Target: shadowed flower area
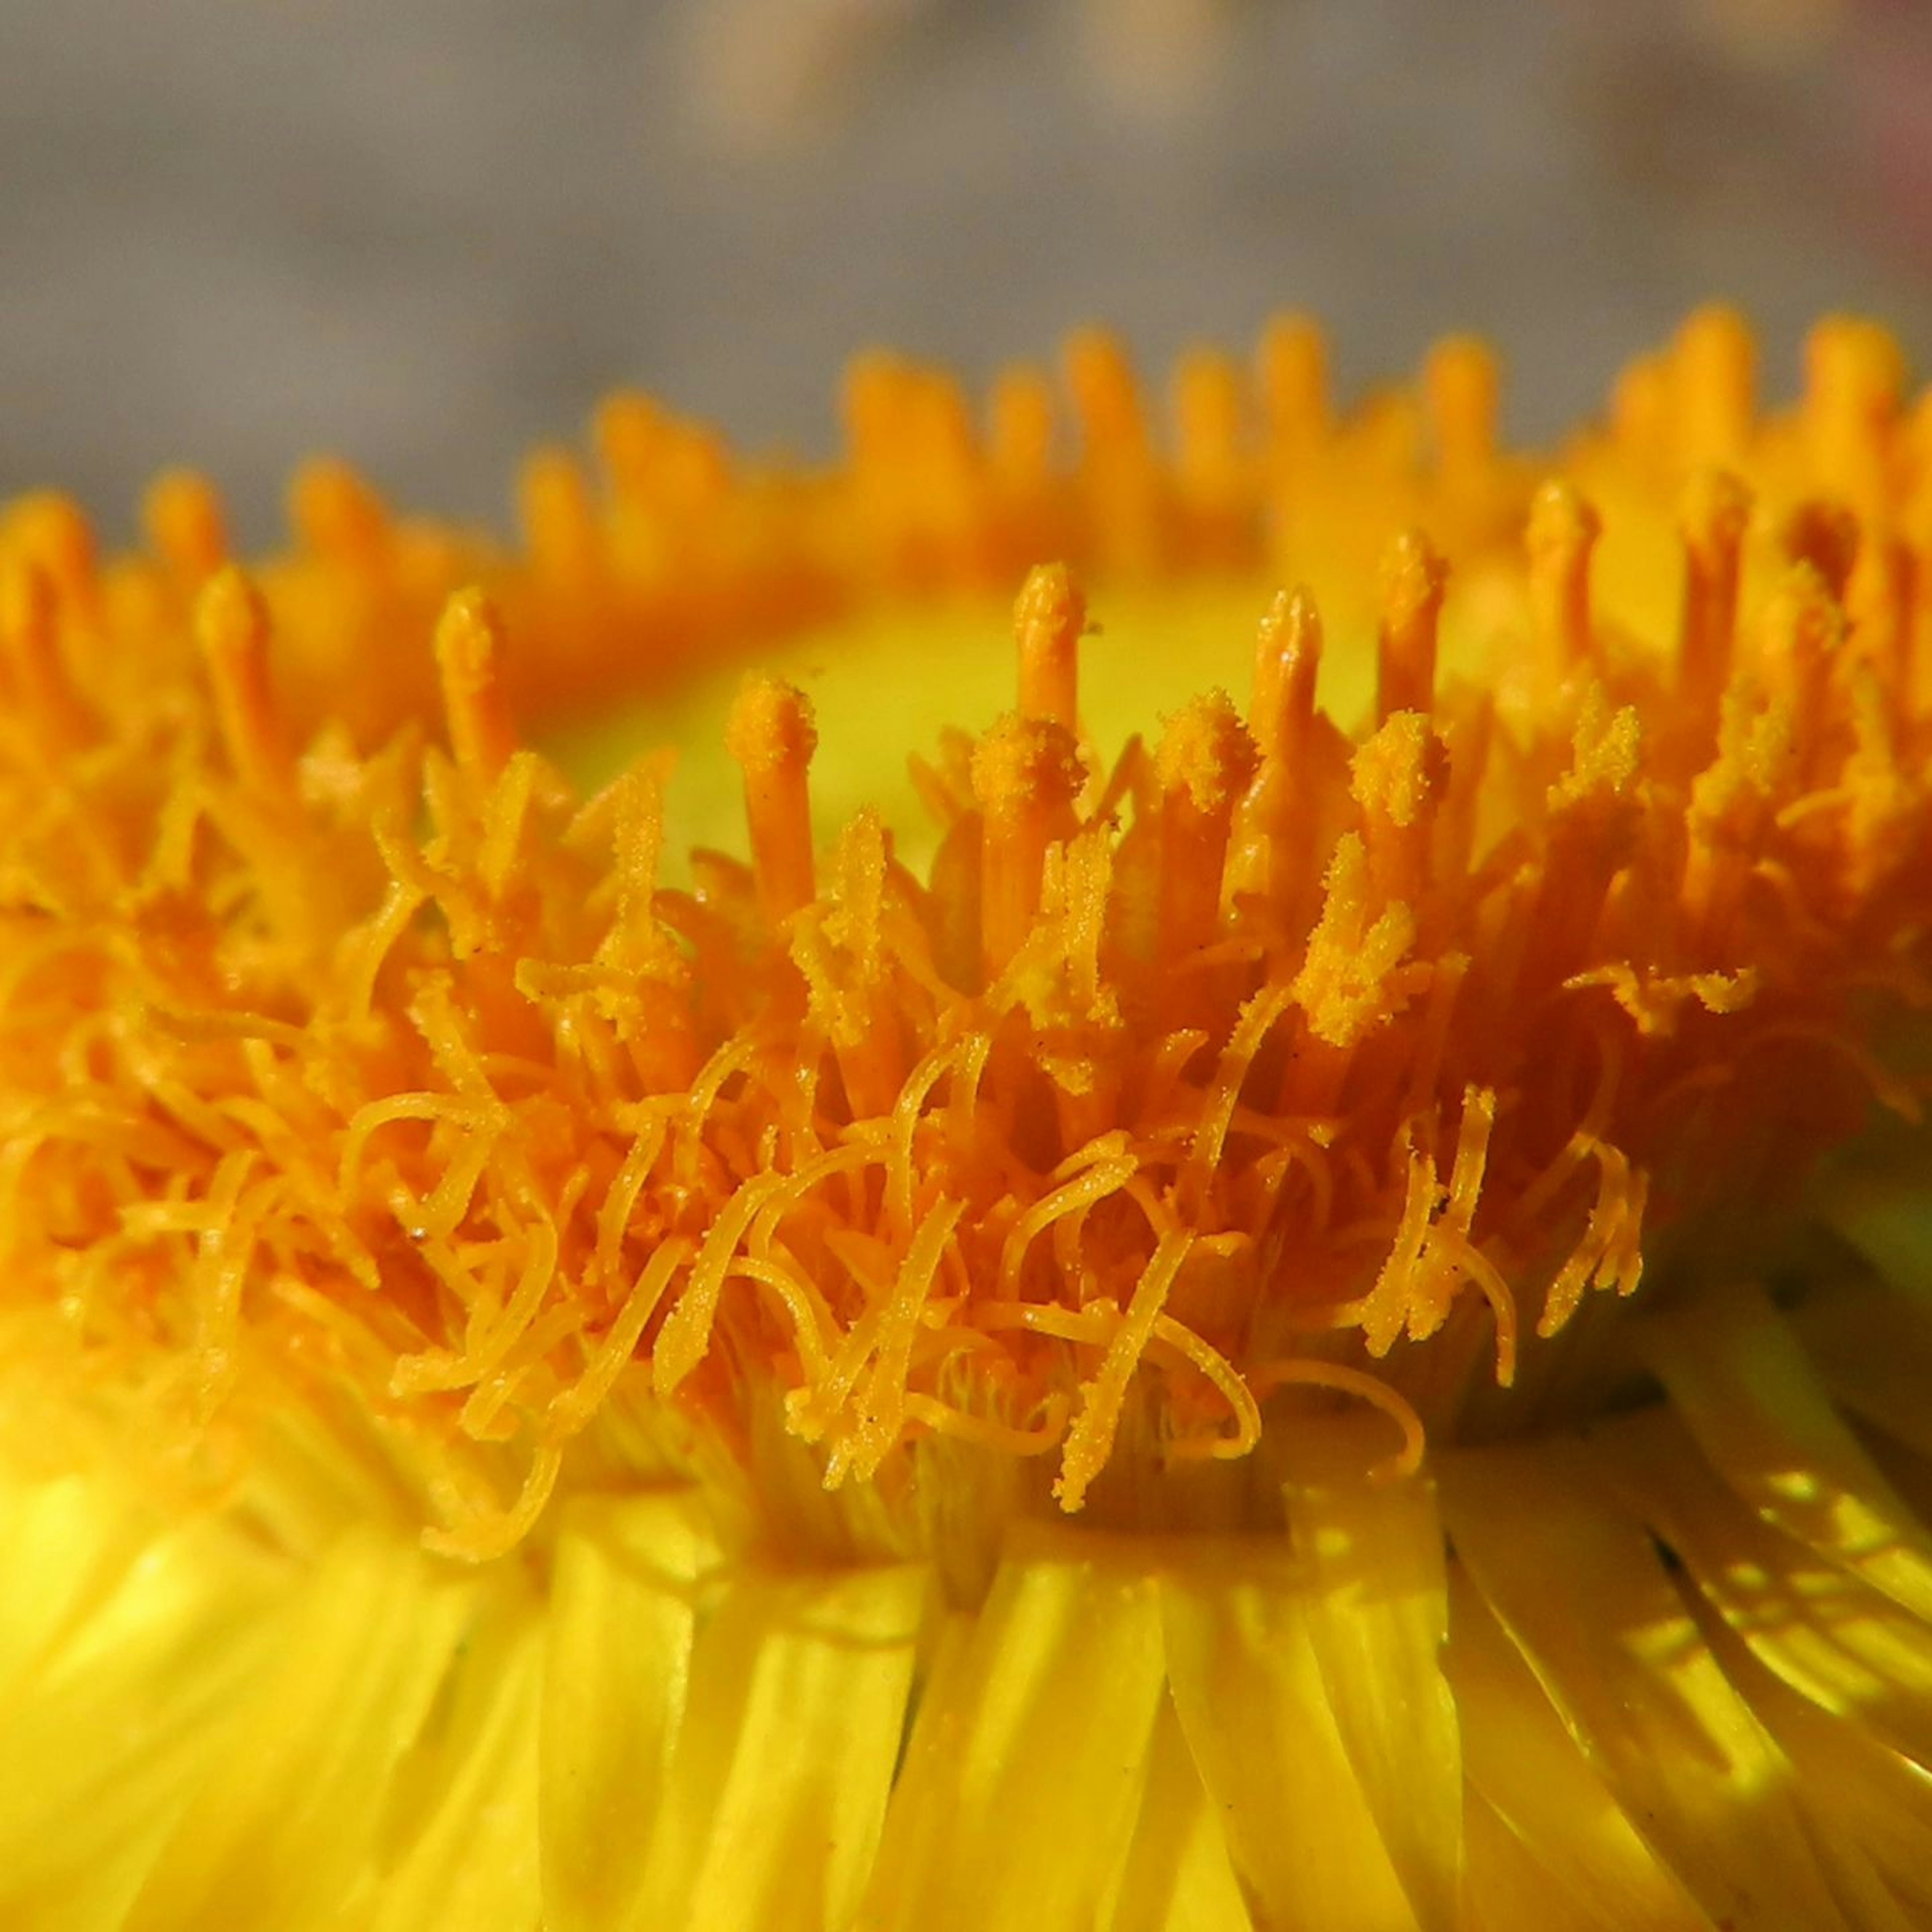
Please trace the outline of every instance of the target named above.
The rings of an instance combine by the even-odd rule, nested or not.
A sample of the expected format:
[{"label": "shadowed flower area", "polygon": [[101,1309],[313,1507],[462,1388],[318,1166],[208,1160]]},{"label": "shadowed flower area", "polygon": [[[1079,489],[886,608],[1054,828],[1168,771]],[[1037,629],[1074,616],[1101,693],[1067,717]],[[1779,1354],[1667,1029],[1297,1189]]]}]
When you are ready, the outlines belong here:
[{"label": "shadowed flower area", "polygon": [[1932,1156],[1918,1120],[1932,1075],[1932,417],[1875,326],[1821,322],[1795,406],[1762,409],[1745,324],[1713,308],[1618,378],[1605,416],[1550,453],[1498,446],[1496,367],[1477,341],[1438,344],[1416,383],[1336,409],[1317,330],[1285,316],[1245,361],[1204,350],[1176,367],[1165,430],[1109,337],[1075,335],[1057,373],[1016,368],[980,406],[932,370],[874,356],[849,373],[844,458],[823,471],[750,460],[639,396],[598,413],[595,466],[554,449],[526,464],[518,545],[396,515],[340,464],[298,472],[286,549],[241,567],[204,481],[158,480],[137,553],[104,558],[72,502],[42,494],[0,512],[0,1551],[12,1579],[0,1618],[0,1920],[10,1928],[672,1928],[751,1932],[1911,1928],[1932,1912]]}]

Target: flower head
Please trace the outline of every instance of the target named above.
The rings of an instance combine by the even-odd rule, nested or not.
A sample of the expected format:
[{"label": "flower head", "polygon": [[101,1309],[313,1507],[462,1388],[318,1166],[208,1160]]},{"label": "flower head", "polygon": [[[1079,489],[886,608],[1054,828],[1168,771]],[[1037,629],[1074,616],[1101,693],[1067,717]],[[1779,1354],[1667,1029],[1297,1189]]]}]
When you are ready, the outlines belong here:
[{"label": "flower head", "polygon": [[[1922,1699],[1932,1543],[1874,1432],[1918,1447],[1898,1385],[1863,1360],[1873,1324],[1924,1354],[1923,1251],[1884,1232],[1926,1198],[1923,1142],[1865,1131],[1872,1106],[1916,1123],[1932,877],[1924,436],[1888,340],[1858,323],[1822,325],[1796,412],[1760,417],[1742,325],[1712,310],[1619,384],[1610,421],[1551,461],[1498,448],[1494,366],[1476,344],[1439,346],[1420,392],[1335,416],[1306,324],[1271,328],[1252,371],[1203,353],[1178,370],[1170,447],[1107,338],[1070,344],[1071,454],[1041,377],[1003,378],[982,424],[943,378],[879,358],[853,372],[846,464],[825,474],[761,470],[636,398],[600,416],[601,488],[555,452],[527,466],[520,550],[394,519],[352,473],[316,464],[297,478],[290,553],[244,570],[196,478],[156,485],[144,553],[103,563],[71,505],[29,499],[4,523],[0,1212],[22,1509],[122,1523],[118,1578],[151,1538],[200,1537],[160,1628],[236,1690],[236,1732],[170,1714],[172,1756],[101,1922],[287,1924],[344,1910],[428,1924],[458,1868],[518,1923],[732,1924],[1540,1924],[1618,1887],[1637,1923],[1770,1922],[1766,1896],[1876,1925],[1926,1903],[1887,1822],[1928,1818]],[[268,1749],[334,1849],[283,1819],[260,1846],[236,1736]],[[456,1842],[487,1790],[524,1856],[464,1862]],[[107,1612],[79,1583],[46,1640],[85,1648]],[[1862,1810],[1793,1786],[1844,1754]],[[56,1861],[22,1909],[70,1910],[79,1867]],[[213,1604],[252,1600],[261,1607],[212,1661]],[[1796,1820],[1857,1847],[1760,1854]],[[937,692],[964,728],[905,742]]]}]

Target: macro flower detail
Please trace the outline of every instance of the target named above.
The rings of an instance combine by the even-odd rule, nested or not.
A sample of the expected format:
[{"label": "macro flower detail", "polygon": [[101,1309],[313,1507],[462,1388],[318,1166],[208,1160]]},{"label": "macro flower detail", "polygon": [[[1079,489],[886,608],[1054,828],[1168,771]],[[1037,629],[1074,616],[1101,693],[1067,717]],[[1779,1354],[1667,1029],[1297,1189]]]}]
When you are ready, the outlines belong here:
[{"label": "macro flower detail", "polygon": [[1060,383],[1012,370],[980,410],[934,372],[872,356],[850,375],[844,460],[823,472],[754,464],[638,397],[599,412],[596,472],[555,450],[526,466],[518,548],[394,515],[340,464],[298,472],[284,552],[238,562],[210,486],[183,472],[154,485],[140,550],[105,558],[72,503],[41,495],[0,513],[1,1532],[14,1578],[0,1630],[0,1922],[22,1927],[1102,1928],[1910,1927],[1932,1916],[1932,1157],[1922,1125],[1932,950],[1932,422],[1882,331],[1821,323],[1794,409],[1762,411],[1744,326],[1712,308],[1618,381],[1607,416],[1549,456],[1501,447],[1488,352],[1444,342],[1415,388],[1335,408],[1315,330],[1281,320],[1252,358],[1184,358],[1165,436],[1110,338],[1076,336]]}]

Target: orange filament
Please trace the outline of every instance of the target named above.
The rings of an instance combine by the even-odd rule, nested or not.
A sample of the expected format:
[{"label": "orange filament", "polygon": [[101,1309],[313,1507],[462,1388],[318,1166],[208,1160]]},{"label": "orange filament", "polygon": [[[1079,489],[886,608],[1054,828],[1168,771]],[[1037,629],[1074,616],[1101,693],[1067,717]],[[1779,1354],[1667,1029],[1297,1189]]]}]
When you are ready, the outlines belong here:
[{"label": "orange filament", "polygon": [[292,480],[290,493],[290,520],[303,546],[316,554],[345,563],[369,565],[379,560],[388,539],[389,527],[386,509],[370,486],[346,465],[332,460],[317,459],[303,465]]},{"label": "orange filament", "polygon": [[1112,452],[1144,448],[1148,441],[1147,427],[1136,380],[1121,344],[1103,331],[1088,330],[1076,333],[1066,344],[1066,362],[1068,386],[1090,446]]},{"label": "orange filament", "polygon": [[533,572],[559,585],[581,592],[594,586],[598,571],[601,548],[597,508],[580,464],[568,451],[552,449],[535,452],[524,463],[519,476],[518,495],[520,519]]},{"label": "orange filament", "polygon": [[1819,324],[1807,344],[1805,420],[1814,464],[1823,494],[1844,502],[1862,518],[1870,518],[1882,508],[1888,491],[1885,453],[1898,415],[1904,370],[1898,345],[1888,332],[1871,323],[1840,316]]},{"label": "orange filament", "polygon": [[1055,408],[1051,382],[1043,372],[1032,368],[1014,368],[1004,371],[995,384],[989,401],[988,440],[992,466],[996,476],[1010,489],[1023,491],[1045,484],[1051,473]]},{"label": "orange filament", "polygon": [[1195,700],[1170,720],[1157,753],[1156,766],[1162,786],[1161,945],[1169,961],[1178,961],[1209,944],[1218,927],[1222,879],[1232,816],[1255,770],[1254,746],[1230,700],[1218,692]]},{"label": "orange filament", "polygon": [[1735,309],[1713,304],[1694,313],[1680,328],[1673,347],[1680,444],[1684,460],[1692,468],[1725,466],[1736,464],[1748,450],[1756,407],[1756,349],[1748,326]]},{"label": "orange filament", "polygon": [[1531,503],[1527,533],[1528,578],[1534,634],[1546,662],[1563,671],[1586,658],[1590,643],[1588,572],[1591,557],[1600,530],[1600,519],[1571,484],[1554,479],[1539,489]]},{"label": "orange filament", "polygon": [[35,566],[44,573],[56,600],[64,609],[80,615],[91,614],[99,588],[94,534],[78,505],[64,495],[50,491],[34,494],[16,500],[8,508],[4,526],[16,560]]},{"label": "orange filament", "polygon": [[1741,548],[1751,504],[1748,492],[1727,472],[1700,470],[1692,479],[1681,514],[1686,570],[1680,657],[1682,688],[1692,717],[1700,717],[1714,704],[1730,675],[1738,605]]},{"label": "orange filament", "polygon": [[1299,1386],[1328,1390],[1363,1400],[1390,1417],[1401,1432],[1400,1447],[1369,1472],[1377,1480],[1388,1480],[1413,1472],[1420,1465],[1425,1446],[1425,1431],[1413,1406],[1382,1378],[1342,1364],[1313,1357],[1290,1357],[1259,1366],[1248,1378],[1256,1395],[1264,1395],[1282,1386]]},{"label": "orange filament", "polygon": [[1163,1238],[1135,1286],[1126,1315],[1114,1336],[1097,1374],[1084,1388],[1085,1402],[1069,1432],[1054,1492],[1064,1508],[1078,1510],[1090,1482],[1108,1457],[1130,1378],[1151,1340],[1162,1308],[1195,1238],[1184,1230],[1173,1230]]},{"label": "orange filament", "polygon": [[1308,451],[1318,446],[1328,430],[1330,418],[1327,349],[1320,328],[1306,316],[1286,316],[1274,320],[1264,332],[1259,351],[1260,381],[1269,436],[1275,447],[1286,451]]},{"label": "orange filament", "polygon": [[1306,874],[1304,854],[1318,781],[1313,766],[1316,687],[1322,648],[1321,622],[1312,595],[1302,586],[1291,593],[1277,592],[1258,628],[1248,727],[1259,759],[1242,814],[1237,862],[1237,889],[1252,881],[1260,886],[1268,903],[1280,907],[1285,927],[1298,924],[1300,896],[1297,888]]},{"label": "orange filament", "polygon": [[191,471],[178,470],[164,473],[151,485],[142,502],[142,520],[149,542],[156,554],[190,586],[199,585],[219,568],[230,554],[224,517],[220,500],[207,480]]},{"label": "orange filament", "polygon": [[1002,970],[1028,937],[1041,903],[1043,868],[1049,847],[1070,838],[1075,828],[1074,800],[1083,775],[1072,736],[1065,726],[1047,719],[1009,716],[986,736],[974,755],[973,788],[983,814],[981,904],[982,960],[989,978]]},{"label": "orange filament", "polygon": [[502,621],[494,605],[480,590],[470,589],[452,597],[436,629],[435,652],[442,682],[445,717],[458,767],[484,780],[494,778],[515,748],[515,733],[500,680],[503,640]]},{"label": "orange filament", "polygon": [[1447,566],[1421,532],[1412,531],[1397,537],[1384,556],[1380,581],[1380,612],[1378,637],[1377,715],[1384,723],[1400,711],[1427,715],[1432,706],[1436,679],[1438,622],[1447,583]]},{"label": "orange filament", "polygon": [[761,906],[766,918],[776,924],[812,901],[815,890],[808,786],[808,766],[818,740],[809,704],[801,692],[774,678],[748,676],[733,708],[727,729],[727,748],[744,773],[746,809]]},{"label": "orange filament", "polygon": [[1352,765],[1352,795],[1363,812],[1370,876],[1379,900],[1417,906],[1429,881],[1430,836],[1447,776],[1447,758],[1426,717],[1412,710],[1392,714],[1355,754]]},{"label": "orange filament", "polygon": [[1462,485],[1485,476],[1494,456],[1499,380],[1495,357],[1485,344],[1472,338],[1460,337],[1442,340],[1430,352],[1424,374],[1424,389],[1435,431],[1438,465],[1444,476]]},{"label": "orange filament", "polygon": [[1036,567],[1028,576],[1015,606],[1014,623],[1019,654],[1019,705],[1023,716],[1057,723],[1070,731],[1077,731],[1078,643],[1086,625],[1086,605],[1064,566]]},{"label": "orange filament", "polygon": [[217,718],[231,765],[246,789],[267,796],[286,790],[291,782],[291,762],[268,683],[269,617],[260,593],[239,570],[230,566],[214,578],[202,592],[197,608],[197,628],[212,687]]},{"label": "orange filament", "polygon": [[1786,518],[1781,535],[1784,549],[1792,560],[1808,564],[1826,582],[1834,598],[1844,599],[1860,544],[1861,532],[1858,519],[1840,503],[1813,500],[1799,503]]},{"label": "orange filament", "polygon": [[21,712],[54,747],[70,747],[88,735],[85,712],[66,669],[60,648],[59,616],[53,583],[44,568],[30,560],[16,562],[0,581],[0,650]]},{"label": "orange filament", "polygon": [[1313,715],[1322,644],[1320,620],[1312,593],[1304,586],[1291,592],[1278,592],[1263,620],[1258,635],[1249,723],[1251,733],[1263,758],[1292,766],[1304,755]]},{"label": "orange filament", "polygon": [[1250,489],[1244,374],[1232,358],[1216,350],[1197,350],[1184,357],[1176,368],[1174,389],[1176,482],[1190,526],[1187,532],[1192,556],[1202,562],[1239,562],[1244,548],[1243,507]]}]

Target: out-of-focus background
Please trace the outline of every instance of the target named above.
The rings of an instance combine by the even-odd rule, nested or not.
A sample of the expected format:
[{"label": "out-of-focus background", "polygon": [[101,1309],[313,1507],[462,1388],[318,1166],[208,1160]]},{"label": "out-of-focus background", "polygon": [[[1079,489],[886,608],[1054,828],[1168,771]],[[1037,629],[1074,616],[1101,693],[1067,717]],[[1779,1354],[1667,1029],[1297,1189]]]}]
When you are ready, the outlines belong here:
[{"label": "out-of-focus background", "polygon": [[1090,318],[1115,323],[1150,365],[1194,338],[1244,340],[1277,307],[1307,308],[1332,325],[1345,387],[1408,368],[1433,334],[1474,327],[1497,340],[1510,370],[1509,426],[1535,437],[1595,405],[1619,360],[1711,295],[1740,301],[1762,326],[1771,384],[1788,382],[1805,322],[1828,308],[1882,314],[1916,352],[1932,344],[1932,4],[1918,0],[0,0],[0,494],[46,482],[76,490],[116,532],[156,466],[191,460],[222,484],[250,541],[270,538],[290,463],[320,448],[350,458],[398,501],[502,524],[514,458],[532,440],[575,434],[596,396],[619,382],[644,385],[756,446],[831,447],[837,368],[854,347],[886,342],[982,375]]}]

